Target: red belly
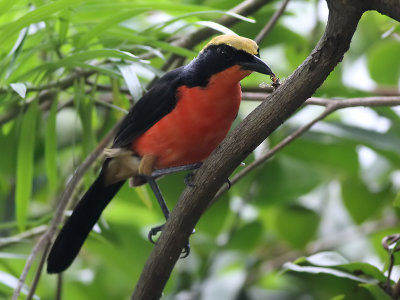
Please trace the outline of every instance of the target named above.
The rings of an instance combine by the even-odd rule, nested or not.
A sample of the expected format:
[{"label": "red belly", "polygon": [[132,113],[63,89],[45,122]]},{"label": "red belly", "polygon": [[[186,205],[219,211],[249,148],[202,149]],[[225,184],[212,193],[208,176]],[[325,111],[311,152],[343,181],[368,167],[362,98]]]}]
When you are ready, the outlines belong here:
[{"label": "red belly", "polygon": [[[238,112],[241,98],[241,91],[239,80],[249,73],[243,73],[240,79],[225,77],[230,74],[224,74],[225,81],[217,80],[211,81],[207,89],[199,87],[190,88],[185,86],[180,87],[178,90],[179,101],[173,111],[164,117],[138,138],[132,144],[133,150],[141,156],[148,155],[153,155],[157,157],[155,168],[165,168],[173,166],[183,165],[202,161],[209,156],[211,152],[215,149],[227,134]],[[228,84],[235,79],[234,83]],[[219,84],[213,84],[215,81]],[[237,70],[229,70],[232,72]]]}]

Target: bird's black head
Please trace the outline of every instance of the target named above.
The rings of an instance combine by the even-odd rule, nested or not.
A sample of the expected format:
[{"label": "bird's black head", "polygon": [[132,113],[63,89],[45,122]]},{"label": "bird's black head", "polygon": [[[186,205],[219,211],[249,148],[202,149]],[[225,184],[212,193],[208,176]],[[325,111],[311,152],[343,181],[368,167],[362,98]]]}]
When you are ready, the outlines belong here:
[{"label": "bird's black head", "polygon": [[211,40],[203,49],[200,53],[197,58],[193,60],[190,64],[185,67],[184,72],[187,80],[186,84],[190,86],[206,86],[211,76],[236,65],[240,67],[240,69],[251,72],[253,71],[268,75],[274,75],[270,68],[259,57],[259,49],[257,44],[252,40],[242,37],[234,35],[220,35]]}]

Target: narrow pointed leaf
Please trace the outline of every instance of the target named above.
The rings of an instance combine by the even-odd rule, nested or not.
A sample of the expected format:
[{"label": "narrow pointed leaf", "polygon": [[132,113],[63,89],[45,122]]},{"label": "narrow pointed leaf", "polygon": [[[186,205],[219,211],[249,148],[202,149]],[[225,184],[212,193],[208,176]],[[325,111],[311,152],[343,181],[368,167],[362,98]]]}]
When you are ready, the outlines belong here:
[{"label": "narrow pointed leaf", "polygon": [[45,152],[46,162],[46,170],[49,189],[51,191],[55,191],[57,184],[57,150],[56,127],[57,104],[58,104],[57,100],[54,100],[51,107],[46,126]]},{"label": "narrow pointed leaf", "polygon": [[36,125],[38,113],[38,102],[36,99],[29,107],[27,112],[23,116],[19,140],[17,155],[16,193],[15,197],[16,205],[16,214],[18,226],[21,231],[25,229],[28,213],[29,201],[31,197],[34,165],[34,151],[35,141]]}]

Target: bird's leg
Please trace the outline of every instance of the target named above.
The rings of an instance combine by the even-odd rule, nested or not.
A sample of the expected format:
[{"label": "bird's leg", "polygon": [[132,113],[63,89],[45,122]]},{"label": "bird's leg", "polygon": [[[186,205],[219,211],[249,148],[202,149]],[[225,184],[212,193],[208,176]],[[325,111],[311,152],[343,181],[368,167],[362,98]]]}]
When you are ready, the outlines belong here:
[{"label": "bird's leg", "polygon": [[[155,170],[151,172],[150,171],[154,165],[155,157],[143,156],[141,166],[139,167],[139,171],[149,184],[160,206],[166,220],[169,218],[170,212],[167,206],[163,197],[160,189],[155,180],[159,177],[168,174],[184,171],[198,169],[201,165],[201,163],[198,163],[181,166]],[[154,239],[153,239],[156,234],[162,230],[165,224],[151,228],[148,234],[148,238],[150,242],[155,243]],[[187,257],[190,252],[190,245],[188,240],[182,252],[182,258]],[[151,175],[145,175],[149,173]]]},{"label": "bird's leg", "polygon": [[[155,178],[151,176],[145,176],[145,177],[151,188],[156,197],[159,204],[164,215],[166,220],[169,218],[170,212],[161,193],[161,191],[155,181]],[[153,238],[158,232],[162,231],[163,228],[165,224],[164,224],[154,227],[149,231],[148,236],[149,241],[155,244],[155,242]],[[184,258],[188,256],[190,252],[190,245],[188,240],[187,242],[183,250],[182,249],[182,254],[183,254],[181,258]]]},{"label": "bird's leg", "polygon": [[155,170],[151,173],[151,175],[153,178],[157,178],[164,175],[176,173],[177,172],[194,170],[199,168],[202,164],[200,161],[199,163],[195,163],[186,165],[179,166],[167,168]]}]

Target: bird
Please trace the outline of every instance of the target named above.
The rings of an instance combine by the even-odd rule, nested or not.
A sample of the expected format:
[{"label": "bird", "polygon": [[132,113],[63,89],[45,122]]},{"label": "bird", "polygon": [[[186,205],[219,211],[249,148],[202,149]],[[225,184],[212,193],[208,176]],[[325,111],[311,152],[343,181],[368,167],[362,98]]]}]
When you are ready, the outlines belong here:
[{"label": "bird", "polygon": [[[236,35],[219,35],[210,40],[193,60],[188,64],[166,73],[154,84],[130,110],[122,121],[111,147],[104,150],[105,159],[97,178],[83,196],[62,228],[54,242],[47,258],[47,273],[61,273],[70,266],[78,254],[84,242],[103,211],[125,182],[130,179],[133,187],[148,183],[154,192],[166,219],[170,215],[155,180],[162,175],[183,170],[192,170],[199,167],[202,161],[207,158],[225,137],[238,113],[241,97],[241,88],[240,81],[254,72],[269,75],[273,82],[277,83],[278,79],[265,62],[260,57],[258,44],[250,39]],[[163,225],[150,229],[149,240],[162,229]],[[187,245],[184,252],[190,253]]]}]

